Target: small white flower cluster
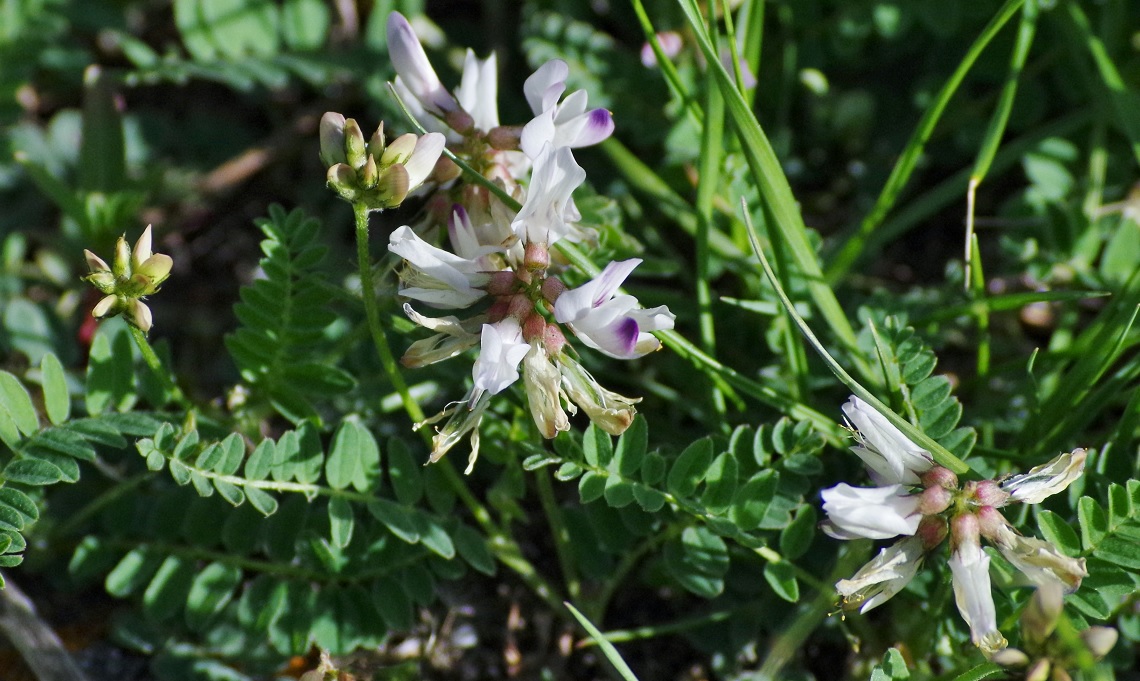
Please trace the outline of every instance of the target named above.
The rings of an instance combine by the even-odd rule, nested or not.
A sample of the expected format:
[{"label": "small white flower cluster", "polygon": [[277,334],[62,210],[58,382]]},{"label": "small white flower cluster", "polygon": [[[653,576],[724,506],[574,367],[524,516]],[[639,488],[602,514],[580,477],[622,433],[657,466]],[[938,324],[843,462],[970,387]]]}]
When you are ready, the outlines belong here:
[{"label": "small white flower cluster", "polygon": [[449,358],[471,348],[479,347],[469,394],[427,422],[448,419],[433,438],[432,462],[471,432],[471,465],[479,452],[478,425],[492,397],[523,377],[532,418],[545,438],[569,429],[568,414],[581,407],[592,421],[611,434],[620,434],[632,423],[635,401],[604,389],[577,361],[562,328],[566,326],[581,343],[617,359],[637,358],[660,347],[650,332],[673,328],[673,315],[664,307],[641,309],[636,298],[618,291],[640,259],[610,263],[596,278],[572,290],[552,273],[550,248],[559,240],[580,241],[589,238],[571,194],[586,178],[570,150],[600,142],[613,132],[613,120],[606,109],[587,110],[587,93],[578,90],[563,98],[570,68],[558,59],[543,64],[524,84],[524,94],[535,116],[522,127],[499,125],[495,56],[481,62],[468,49],[460,86],[452,94],[442,86],[409,22],[399,13],[390,14],[387,29],[389,53],[398,75],[395,87],[415,115],[441,129],[457,154],[466,158],[476,170],[522,204],[517,212],[479,184],[467,184],[443,189],[433,198],[436,214],[445,213],[450,251],[430,244],[408,225],[391,233],[388,249],[403,259],[400,294],[432,308],[478,309],[472,317],[427,317],[405,304],[407,316],[435,334],[412,345],[401,361],[415,368]]},{"label": "small white flower cluster", "polygon": [[1063,490],[1081,475],[1088,452],[1078,448],[1024,474],[1001,480],[970,481],[961,486],[952,471],[934,464],[930,453],[917,446],[869,404],[853,395],[842,409],[860,444],[851,449],[863,460],[877,488],[858,488],[842,483],[821,492],[827,517],[821,526],[824,532],[838,539],[905,537],[883,550],[852,577],[835,584],[846,605],[864,612],[885,602],[905,587],[917,572],[926,554],[950,536],[951,556],[949,561],[957,607],[969,626],[973,642],[989,655],[1007,645],[998,629],[990,586],[989,557],[982,549],[980,539],[984,537],[1035,586],[1053,585],[1071,593],[1087,574],[1083,559],[1073,559],[1045,541],[1020,535],[997,510],[1011,503],[1035,504]]}]

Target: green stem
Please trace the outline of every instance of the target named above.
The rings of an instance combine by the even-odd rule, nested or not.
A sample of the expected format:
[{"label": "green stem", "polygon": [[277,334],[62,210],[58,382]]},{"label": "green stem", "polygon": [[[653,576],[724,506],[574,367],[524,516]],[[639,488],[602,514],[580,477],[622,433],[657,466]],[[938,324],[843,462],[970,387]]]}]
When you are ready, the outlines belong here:
[{"label": "green stem", "polygon": [[[569,533],[564,521],[561,508],[557,504],[549,474],[546,469],[542,468],[534,471],[537,492],[550,528],[558,560],[566,585],[567,593],[570,601],[579,601],[581,596],[581,584],[574,561]],[[590,617],[597,621],[595,614],[591,612]]]},{"label": "green stem", "polygon": [[369,329],[383,369],[392,385],[400,397],[406,412],[415,423],[422,422],[426,417],[412,396],[401,373],[396,359],[392,352],[382,325],[376,298],[369,250],[368,209],[363,203],[353,203],[353,210],[355,219],[358,265],[361,287],[361,293]]},{"label": "green stem", "polygon": [[131,324],[127,324],[132,336],[144,360],[154,376],[158,379],[169,398],[184,409],[189,410],[193,408],[193,404],[188,400],[181,390],[174,382],[170,374],[164,366],[150,344],[144,332]]},{"label": "green stem", "polygon": [[[491,550],[502,563],[515,571],[524,582],[557,612],[564,612],[563,599],[557,594],[523,555],[516,541],[502,528],[497,525],[489,512],[472,493],[464,480],[446,458],[434,464],[442,470],[449,484],[470,512],[477,523],[488,536]],[[356,229],[358,262],[363,301],[369,328],[383,368],[400,398],[407,414],[417,424],[425,419],[423,411],[412,396],[392,352],[383,328],[375,296],[368,242],[368,209],[361,204],[353,204]],[[420,429],[429,449],[432,445],[430,430]]]}]

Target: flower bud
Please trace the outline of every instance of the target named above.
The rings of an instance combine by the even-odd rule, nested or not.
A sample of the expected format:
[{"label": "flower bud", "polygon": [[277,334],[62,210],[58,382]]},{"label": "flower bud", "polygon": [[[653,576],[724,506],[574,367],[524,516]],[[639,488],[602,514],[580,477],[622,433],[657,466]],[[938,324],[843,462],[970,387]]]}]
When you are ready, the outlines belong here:
[{"label": "flower bud", "polygon": [[532,312],[523,320],[522,329],[523,340],[529,343],[543,339],[545,335],[546,320],[539,314]]},{"label": "flower bud", "polygon": [[506,126],[502,125],[492,129],[488,132],[487,139],[491,147],[498,150],[514,151],[519,149],[519,145],[522,133],[522,128],[518,126]]},{"label": "flower bud", "polygon": [[345,152],[345,135],[344,131],[346,120],[343,115],[333,112],[326,112],[322,117],[319,125],[320,157],[323,164],[327,167],[340,163],[347,163]]},{"label": "flower bud", "polygon": [[98,319],[111,315],[117,312],[116,307],[119,299],[114,295],[107,295],[101,299],[94,307],[91,314]]},{"label": "flower bud", "polygon": [[359,182],[361,187],[365,189],[371,189],[376,187],[379,181],[379,171],[376,162],[375,157],[369,154],[365,163],[358,173]]},{"label": "flower bud", "polygon": [[489,323],[494,323],[503,319],[507,316],[510,306],[510,302],[512,298],[504,297],[498,297],[488,309],[487,314]]},{"label": "flower bud", "polygon": [[1026,673],[1025,681],[1048,681],[1051,668],[1051,664],[1049,659],[1045,658],[1039,660],[1030,667]]},{"label": "flower bud", "polygon": [[113,262],[112,271],[116,278],[121,278],[129,276],[131,265],[131,250],[124,236],[119,237],[116,243],[115,254]]},{"label": "flower bud", "polygon": [[466,112],[461,109],[457,108],[445,113],[443,120],[450,128],[461,135],[465,136],[471,133],[474,129],[474,122],[472,117]]},{"label": "flower bud", "polygon": [[326,177],[327,185],[337,193],[342,198],[348,201],[354,201],[359,194],[356,188],[357,182],[357,176],[355,171],[347,164],[337,164],[329,168]]},{"label": "flower bud", "polygon": [[1007,503],[1010,497],[1009,493],[1005,492],[998,484],[991,480],[983,480],[975,483],[972,496],[982,506],[1002,507]]},{"label": "flower bud", "polygon": [[368,151],[370,156],[379,157],[383,152],[386,147],[383,121],[381,121],[378,126],[377,130],[372,135],[368,143]]},{"label": "flower bud", "polygon": [[345,144],[345,154],[348,165],[357,170],[361,169],[364,165],[366,161],[367,149],[363,134],[357,122],[353,119],[347,119],[344,126]]},{"label": "flower bud", "polygon": [[396,206],[403,202],[409,191],[409,181],[407,172],[403,165],[394,165],[384,170],[375,188],[376,194],[367,198],[371,207],[381,209]]},{"label": "flower bud", "polygon": [[507,315],[518,319],[522,319],[526,316],[533,313],[534,307],[534,303],[525,295],[518,294],[510,297],[508,300],[508,310]]},{"label": "flower bud", "polygon": [[939,486],[927,488],[921,495],[921,500],[918,509],[923,515],[935,515],[943,512],[948,508],[953,500],[953,493],[949,490]]},{"label": "flower bud", "polygon": [[921,540],[924,551],[929,551],[938,546],[946,537],[948,533],[947,523],[944,519],[937,516],[925,516],[920,522],[916,531],[915,536]]},{"label": "flower bud", "polygon": [[547,277],[543,282],[541,289],[542,297],[549,303],[553,305],[561,294],[566,290],[565,284],[559,279],[555,277]]},{"label": "flower bud", "polygon": [[449,158],[445,156],[441,156],[436,163],[432,172],[431,177],[432,181],[441,184],[451,181],[459,177],[462,173],[462,169]]},{"label": "flower bud", "polygon": [[557,324],[547,324],[544,330],[544,334],[543,341],[545,349],[548,355],[555,356],[559,354],[566,343],[566,339],[560,328]]},{"label": "flower bud", "polygon": [[524,266],[531,271],[539,271],[544,270],[550,265],[550,255],[545,243],[535,242],[528,242],[525,247],[524,260]]},{"label": "flower bud", "polygon": [[151,312],[148,306],[137,299],[132,299],[128,304],[127,308],[124,313],[125,320],[130,324],[136,327],[145,334],[152,328],[153,320]]},{"label": "flower bud", "polygon": [[934,466],[924,473],[921,477],[921,483],[927,488],[936,486],[951,490],[958,488],[958,477],[950,470],[941,466]]},{"label": "flower bud", "polygon": [[1110,627],[1098,626],[1092,626],[1085,630],[1080,632],[1080,637],[1087,648],[1092,654],[1098,660],[1106,656],[1112,649],[1115,645],[1118,639],[1118,632],[1114,629]]},{"label": "flower bud", "polygon": [[971,513],[963,513],[954,517],[951,521],[951,543],[952,551],[957,551],[959,546],[968,545],[980,545],[980,540],[979,523],[977,517]]},{"label": "flower bud", "polygon": [[1063,609],[1063,595],[1062,590],[1057,583],[1045,583],[1038,587],[1021,615],[1022,633],[1024,640],[1031,645],[1040,645],[1054,632]]},{"label": "flower bud", "polygon": [[517,279],[514,272],[506,270],[491,273],[485,290],[492,296],[505,296],[510,295],[514,292]]},{"label": "flower bud", "polygon": [[1028,655],[1020,650],[1013,648],[1004,648],[996,652],[991,656],[990,660],[999,665],[1005,667],[1023,667],[1029,664],[1030,659]]}]

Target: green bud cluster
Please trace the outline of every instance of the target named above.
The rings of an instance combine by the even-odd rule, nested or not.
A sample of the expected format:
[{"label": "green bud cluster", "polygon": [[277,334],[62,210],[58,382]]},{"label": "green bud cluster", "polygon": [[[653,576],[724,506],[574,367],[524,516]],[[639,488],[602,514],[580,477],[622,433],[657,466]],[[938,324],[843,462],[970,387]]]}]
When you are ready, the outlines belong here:
[{"label": "green bud cluster", "polygon": [[410,176],[406,165],[411,159],[421,139],[411,133],[402,135],[386,144],[383,122],[366,141],[361,128],[355,120],[329,111],[322,117],[320,128],[321,161],[327,166],[327,185],[343,199],[351,203],[362,203],[370,210],[381,210],[398,206],[425,178]]},{"label": "green bud cluster", "polygon": [[149,331],[153,323],[150,309],[142,302],[143,298],[159,291],[161,285],[170,274],[174,262],[168,255],[152,253],[152,230],[148,225],[132,250],[123,235],[117,240],[114,257],[111,266],[90,251],[84,251],[91,272],[83,278],[105,295],[93,308],[92,315],[100,319],[122,314],[127,322],[145,333]]}]

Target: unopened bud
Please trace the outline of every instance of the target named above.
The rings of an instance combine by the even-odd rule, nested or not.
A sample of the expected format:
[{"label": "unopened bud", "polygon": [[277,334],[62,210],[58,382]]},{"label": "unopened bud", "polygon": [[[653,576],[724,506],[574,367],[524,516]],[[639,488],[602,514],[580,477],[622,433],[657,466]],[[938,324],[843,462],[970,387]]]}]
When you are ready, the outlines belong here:
[{"label": "unopened bud", "polygon": [[932,515],[923,517],[919,524],[915,534],[922,542],[924,550],[929,551],[941,544],[948,534],[947,522],[942,518]]},{"label": "unopened bud", "polygon": [[535,242],[527,242],[524,254],[524,266],[531,271],[539,271],[544,270],[550,265],[550,255],[545,243]]},{"label": "unopened bud", "polygon": [[521,294],[512,296],[508,300],[508,310],[507,315],[518,319],[523,319],[528,315],[532,313],[534,309],[534,303],[526,296]]},{"label": "unopened bud", "polygon": [[1008,647],[997,651],[991,655],[989,660],[1003,667],[1023,667],[1029,664],[1030,658],[1022,651],[1015,648]]},{"label": "unopened bud", "polygon": [[504,271],[494,272],[490,274],[489,281],[485,288],[488,293],[493,296],[505,296],[513,293],[517,279],[513,271],[505,270]]},{"label": "unopened bud", "polygon": [[145,334],[149,332],[153,325],[153,320],[151,312],[147,305],[136,299],[130,301],[124,315],[127,322],[136,327]]},{"label": "unopened bud", "polygon": [[566,290],[565,284],[555,277],[547,277],[542,283],[541,292],[544,299],[551,304],[555,303],[560,295]]},{"label": "unopened bud", "polygon": [[926,487],[938,486],[947,489],[957,489],[958,485],[958,477],[950,470],[941,466],[934,466],[924,473],[921,478],[922,484]]},{"label": "unopened bud", "polygon": [[1007,503],[1010,497],[1010,493],[1003,491],[998,484],[991,480],[984,480],[976,483],[972,496],[976,499],[978,504],[985,506],[1001,507]]},{"label": "unopened bud", "polygon": [[359,176],[360,186],[365,189],[370,189],[375,187],[379,180],[379,171],[376,164],[375,158],[369,153],[366,162],[359,172]]},{"label": "unopened bud", "polygon": [[117,240],[112,270],[116,277],[122,277],[128,274],[130,270],[131,260],[131,251],[124,234]]},{"label": "unopened bud", "polygon": [[918,510],[924,515],[935,515],[943,512],[949,507],[953,499],[953,493],[949,490],[939,486],[927,488],[921,495]]},{"label": "unopened bud", "polygon": [[521,141],[522,128],[518,126],[503,126],[502,125],[494,128],[488,132],[487,140],[491,147],[498,150],[514,151],[519,149],[520,139]]},{"label": "unopened bud", "polygon": [[1001,512],[992,506],[983,506],[976,511],[980,534],[991,541],[995,540],[1005,532],[1008,524]]},{"label": "unopened bud", "polygon": [[456,108],[446,113],[444,117],[444,122],[453,130],[460,134],[465,136],[474,130],[474,122],[472,117],[466,112],[461,109]]},{"label": "unopened bud", "polygon": [[529,343],[538,340],[542,340],[545,335],[546,320],[540,315],[532,311],[524,320],[522,326],[522,332],[523,340]]},{"label": "unopened bud", "polygon": [[328,186],[336,192],[341,197],[348,201],[352,201],[356,199],[359,193],[356,188],[357,182],[357,176],[355,171],[347,164],[337,164],[329,168],[326,177]]},{"label": "unopened bud", "polygon": [[1051,581],[1040,585],[1029,601],[1021,616],[1021,620],[1023,637],[1027,643],[1041,644],[1054,632],[1063,609],[1063,591],[1059,584]]},{"label": "unopened bud", "polygon": [[385,169],[380,176],[380,179],[376,187],[377,195],[374,200],[376,208],[391,208],[401,204],[409,191],[409,176],[403,165],[395,165]]},{"label": "unopened bud", "polygon": [[440,184],[448,182],[457,178],[462,174],[462,169],[449,158],[445,156],[441,155],[436,164],[429,178],[434,182]]},{"label": "unopened bud", "polygon": [[382,120],[378,126],[377,130],[372,135],[368,143],[368,152],[370,156],[379,157],[383,153],[385,146],[384,124]]},{"label": "unopened bud", "polygon": [[118,299],[116,295],[107,295],[100,300],[94,307],[91,314],[98,319],[102,318],[114,313],[116,310]]},{"label": "unopened bud", "polygon": [[1068,671],[1059,665],[1054,664],[1052,670],[1050,677],[1050,681],[1072,681],[1072,678]]},{"label": "unopened bud", "polygon": [[487,313],[488,319],[488,323],[495,323],[502,320],[507,316],[512,298],[505,297],[501,297],[496,299],[488,309]]},{"label": "unopened bud", "polygon": [[363,134],[357,122],[353,119],[346,119],[344,128],[345,142],[345,154],[348,165],[357,170],[361,169],[364,165],[366,161],[367,149]]},{"label": "unopened bud", "polygon": [[1051,664],[1049,658],[1044,658],[1039,660],[1030,667],[1026,673],[1025,681],[1048,681],[1051,668]]},{"label": "unopened bud", "polygon": [[549,356],[553,357],[559,354],[566,343],[566,339],[560,328],[557,324],[547,324],[544,330],[544,336],[543,338],[544,348]]},{"label": "unopened bud", "polygon": [[954,517],[951,521],[951,543],[952,551],[956,550],[958,546],[965,545],[978,545],[980,541],[979,523],[977,517],[972,513],[963,513]]},{"label": "unopened bud", "polygon": [[327,167],[340,163],[345,163],[347,159],[345,153],[345,136],[344,131],[346,120],[343,115],[333,112],[327,112],[322,117],[319,125],[320,155],[323,164]]},{"label": "unopened bud", "polygon": [[1114,629],[1110,627],[1098,626],[1093,626],[1081,632],[1080,636],[1085,645],[1097,660],[1104,657],[1112,650],[1118,639],[1118,632]]}]

